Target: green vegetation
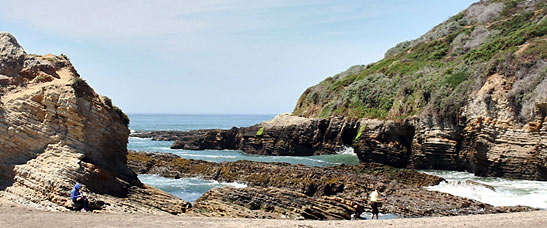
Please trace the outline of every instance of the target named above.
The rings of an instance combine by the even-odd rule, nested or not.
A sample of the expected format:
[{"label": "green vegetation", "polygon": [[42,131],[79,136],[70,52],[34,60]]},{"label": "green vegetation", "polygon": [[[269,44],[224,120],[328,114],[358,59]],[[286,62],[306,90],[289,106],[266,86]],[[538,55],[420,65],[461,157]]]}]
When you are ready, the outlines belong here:
[{"label": "green vegetation", "polygon": [[542,59],[547,59],[547,40],[543,39],[533,43],[524,50],[523,55],[527,57]]},{"label": "green vegetation", "polygon": [[468,76],[467,76],[466,72],[460,72],[452,74],[451,74],[447,77],[446,78],[446,83],[453,89],[454,89],[461,83],[466,80]]},{"label": "green vegetation", "polygon": [[113,106],[113,109],[115,112],[121,119],[125,125],[126,126],[128,126],[130,122],[130,120],[128,116],[118,107],[117,106]]},{"label": "green vegetation", "polygon": [[264,131],[264,127],[262,127],[256,132],[256,136],[259,136],[257,137],[263,136]]},{"label": "green vegetation", "polygon": [[89,87],[88,83],[83,79],[79,77],[75,77],[71,79],[72,88],[73,87]]},{"label": "green vegetation", "polygon": [[[373,64],[369,64],[358,73],[353,72],[344,77],[329,77],[316,86],[308,88],[300,98],[293,114],[315,117],[343,116],[353,118],[401,119],[424,113],[442,119],[456,121],[461,108],[465,103],[468,95],[489,75],[496,73],[509,76],[515,75],[515,69],[523,64],[529,67],[539,59],[547,59],[547,41],[545,37],[547,33],[547,10],[537,3],[535,7],[525,6],[523,0],[514,1],[498,0],[507,6],[500,15],[487,23],[470,20],[462,13],[457,14],[444,23],[436,27],[422,38],[412,41],[404,41],[388,51],[385,58]],[[514,54],[523,43],[531,43],[520,56]],[[483,31],[488,31],[490,35],[486,37],[475,37]],[[465,47],[467,41],[478,43],[472,47]]]},{"label": "green vegetation", "polygon": [[69,57],[64,54],[60,54],[60,56],[66,60],[70,60]]},{"label": "green vegetation", "polygon": [[102,98],[104,102],[107,106],[111,108],[113,107],[112,102],[112,101],[109,97],[105,96],[102,96]]},{"label": "green vegetation", "polygon": [[361,125],[363,126],[360,126],[358,133],[354,139],[353,142],[354,146],[356,146],[356,144],[357,144],[360,137],[361,137],[362,133],[366,128],[366,125]]},{"label": "green vegetation", "polygon": [[526,41],[536,37],[540,37],[547,34],[547,21],[545,18],[535,23],[530,22],[534,16],[534,12],[524,12],[526,13],[515,15],[509,20],[499,23],[493,27],[493,29],[500,30],[501,34],[491,41],[482,45],[478,48],[470,51],[464,57],[468,62],[479,61],[487,61],[499,53],[505,54],[505,51],[525,43]]},{"label": "green vegetation", "polygon": [[44,82],[46,81],[46,77],[42,75],[40,75],[36,76],[33,80],[35,82]]}]

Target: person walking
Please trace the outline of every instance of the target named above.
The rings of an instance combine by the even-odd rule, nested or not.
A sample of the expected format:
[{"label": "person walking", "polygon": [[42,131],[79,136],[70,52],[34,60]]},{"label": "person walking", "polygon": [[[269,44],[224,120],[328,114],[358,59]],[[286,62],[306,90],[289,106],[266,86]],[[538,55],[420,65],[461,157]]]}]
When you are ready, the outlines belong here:
[{"label": "person walking", "polygon": [[378,201],[382,200],[379,195],[380,186],[377,186],[374,191],[370,194],[370,204],[372,209],[371,218],[369,219],[373,220],[374,219],[374,215],[376,215],[376,219],[378,219],[379,210],[378,207]]}]

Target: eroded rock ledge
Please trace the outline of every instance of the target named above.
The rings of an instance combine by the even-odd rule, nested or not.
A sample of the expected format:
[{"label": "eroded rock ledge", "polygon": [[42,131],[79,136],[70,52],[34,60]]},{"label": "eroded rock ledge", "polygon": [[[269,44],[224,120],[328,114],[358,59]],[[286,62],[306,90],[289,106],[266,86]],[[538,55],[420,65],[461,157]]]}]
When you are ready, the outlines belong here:
[{"label": "eroded rock ledge", "polygon": [[292,165],[285,163],[268,163],[245,161],[215,163],[197,160],[183,159],[173,154],[134,152],[130,151],[128,157],[129,167],[139,174],[154,174],[170,178],[196,177],[220,181],[244,183],[250,187],[244,188],[228,188],[214,189],[206,193],[194,203],[191,213],[215,216],[224,216],[258,218],[294,218],[317,219],[350,219],[353,214],[359,214],[363,211],[368,211],[368,195],[376,185],[381,185],[387,198],[382,209],[383,213],[390,213],[406,217],[427,216],[442,216],[476,214],[533,210],[528,207],[496,207],[476,201],[439,192],[426,190],[421,187],[438,184],[442,178],[417,172],[413,170],[399,169],[376,163],[364,163],[354,166],[341,165],[336,167],[309,167],[301,165]]}]

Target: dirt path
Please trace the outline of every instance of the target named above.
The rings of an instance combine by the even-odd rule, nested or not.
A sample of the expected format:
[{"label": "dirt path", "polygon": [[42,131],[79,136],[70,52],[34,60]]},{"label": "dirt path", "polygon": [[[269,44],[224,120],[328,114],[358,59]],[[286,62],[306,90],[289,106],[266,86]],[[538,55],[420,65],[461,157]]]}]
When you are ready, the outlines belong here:
[{"label": "dirt path", "polygon": [[1,97],[3,103],[9,102],[8,101],[32,94],[40,90],[45,87],[52,85],[63,85],[68,83],[73,76],[72,75],[70,71],[66,68],[63,68],[56,72],[60,77],[59,79],[55,79],[49,82],[36,84],[31,85],[22,89],[21,88],[15,91],[11,91],[7,92],[4,96]]},{"label": "dirt path", "polygon": [[532,212],[466,216],[430,218],[420,218],[371,221],[367,220],[353,221],[310,221],[243,219],[199,217],[185,216],[145,215],[133,214],[129,215],[117,214],[99,214],[76,212],[63,213],[59,212],[48,212],[25,208],[8,203],[0,201],[0,221],[1,227],[164,227],[168,228],[177,227],[237,228],[266,227],[310,228],[331,227],[349,227],[353,228],[366,227],[439,227],[445,228],[450,227],[502,227],[506,228],[515,227],[521,228],[526,227],[544,227],[547,222],[547,211],[538,211]]}]

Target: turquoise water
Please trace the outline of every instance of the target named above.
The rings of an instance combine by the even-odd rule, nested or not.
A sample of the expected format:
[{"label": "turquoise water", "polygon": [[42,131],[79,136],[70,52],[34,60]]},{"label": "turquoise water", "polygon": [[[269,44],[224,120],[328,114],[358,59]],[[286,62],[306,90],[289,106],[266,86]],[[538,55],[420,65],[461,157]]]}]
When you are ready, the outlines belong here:
[{"label": "turquoise water", "polygon": [[240,151],[234,150],[191,150],[169,149],[173,141],[154,141],[150,139],[142,138],[130,137],[128,147],[129,150],[152,152],[162,152],[175,154],[183,158],[202,160],[213,162],[231,162],[239,160],[245,160],[265,162],[286,162],[292,164],[301,164],[309,166],[335,166],[341,164],[354,165],[360,163],[357,157],[353,152],[353,148],[347,148],[338,152],[340,153],[335,155],[301,156],[270,156],[246,154]]},{"label": "turquoise water", "polygon": [[[333,166],[341,164],[353,165],[360,163],[352,148],[347,148],[334,155],[326,155],[302,157],[250,155],[237,150],[203,150],[197,151],[187,150],[169,149],[173,141],[154,141],[149,139],[129,137],[128,149],[137,151],[170,153],[175,154],[183,158],[202,160],[213,162],[230,162],[240,160],[247,160],[265,162],[286,162],[292,164],[301,164],[309,166]],[[213,128],[224,129],[228,129],[234,126],[239,127],[250,126],[259,123],[263,121],[272,119],[275,115],[207,115],[163,114],[129,114],[131,131],[181,130],[211,129]],[[205,192],[213,188],[225,186],[242,186],[241,184],[235,183],[223,183],[195,178],[170,179],[152,175],[139,175],[139,179],[144,183],[172,194],[180,198],[190,202],[194,201]]]}]

